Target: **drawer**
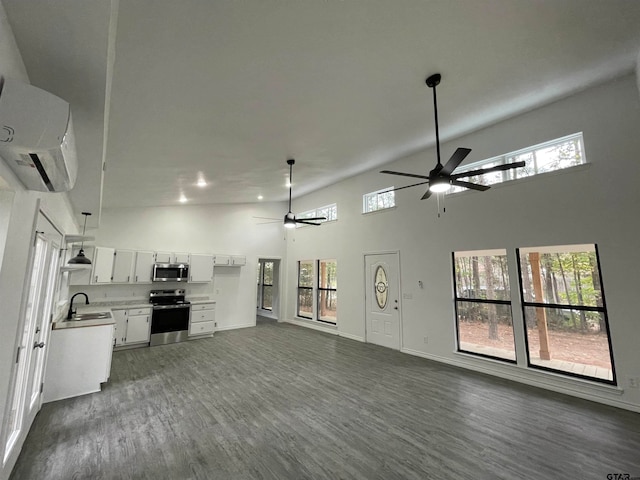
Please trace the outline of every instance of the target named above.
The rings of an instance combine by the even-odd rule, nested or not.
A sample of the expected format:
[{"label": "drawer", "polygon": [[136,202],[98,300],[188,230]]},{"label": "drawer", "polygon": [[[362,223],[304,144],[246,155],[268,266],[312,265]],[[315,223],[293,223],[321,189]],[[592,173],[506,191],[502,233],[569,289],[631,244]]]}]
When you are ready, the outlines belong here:
[{"label": "drawer", "polygon": [[214,332],[215,326],[213,320],[208,322],[203,322],[191,324],[189,330],[189,335],[193,335],[210,334]]},{"label": "drawer", "polygon": [[149,307],[144,307],[146,308],[129,309],[127,313],[131,316],[138,315],[147,315],[151,314],[151,308]]},{"label": "drawer", "polygon": [[215,310],[203,310],[199,311],[191,312],[191,322],[197,323],[200,322],[214,321],[215,314]]},{"label": "drawer", "polygon": [[192,313],[193,311],[210,310],[215,310],[216,303],[204,303],[202,304],[192,304],[191,307]]}]

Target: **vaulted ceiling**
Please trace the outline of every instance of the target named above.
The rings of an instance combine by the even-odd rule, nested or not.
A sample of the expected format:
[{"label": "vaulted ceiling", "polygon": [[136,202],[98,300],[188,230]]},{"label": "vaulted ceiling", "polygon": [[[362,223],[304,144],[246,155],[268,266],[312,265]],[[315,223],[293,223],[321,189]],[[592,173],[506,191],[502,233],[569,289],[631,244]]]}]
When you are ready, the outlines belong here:
[{"label": "vaulted ceiling", "polygon": [[[640,2],[633,0],[308,0],[248,0],[238,1],[168,0],[2,0],[32,83],[71,102],[80,160],[80,177],[70,197],[76,211],[113,207],[175,205],[183,194],[190,204],[244,202],[286,200],[287,158],[296,158],[294,195],[300,195],[434,144],[431,93],[423,82],[428,75],[440,71],[444,79],[438,89],[441,135],[445,140],[534,108],[594,84],[633,71],[640,46]],[[426,151],[427,166],[433,163],[432,152]],[[203,189],[195,184],[201,177],[208,183]]]}]

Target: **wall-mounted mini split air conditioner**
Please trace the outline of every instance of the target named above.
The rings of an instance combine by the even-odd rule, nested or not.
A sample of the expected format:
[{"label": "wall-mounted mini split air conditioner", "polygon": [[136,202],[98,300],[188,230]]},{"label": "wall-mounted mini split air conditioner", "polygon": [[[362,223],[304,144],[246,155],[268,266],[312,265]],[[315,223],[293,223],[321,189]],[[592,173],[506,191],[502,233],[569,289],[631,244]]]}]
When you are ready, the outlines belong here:
[{"label": "wall-mounted mini split air conditioner", "polygon": [[8,79],[0,80],[0,155],[28,190],[51,192],[63,192],[73,188],[77,175],[77,161],[71,113],[69,104],[58,97],[31,85]]}]

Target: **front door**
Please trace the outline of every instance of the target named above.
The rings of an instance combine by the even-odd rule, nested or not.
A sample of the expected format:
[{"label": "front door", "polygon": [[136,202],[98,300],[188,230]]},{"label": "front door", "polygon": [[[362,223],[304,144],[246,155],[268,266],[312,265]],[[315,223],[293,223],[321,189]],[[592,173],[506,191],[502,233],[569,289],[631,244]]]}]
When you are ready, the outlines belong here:
[{"label": "front door", "polygon": [[400,349],[400,314],[399,291],[399,261],[397,252],[386,254],[370,254],[365,256],[366,294],[366,342],[375,344],[398,350]]}]

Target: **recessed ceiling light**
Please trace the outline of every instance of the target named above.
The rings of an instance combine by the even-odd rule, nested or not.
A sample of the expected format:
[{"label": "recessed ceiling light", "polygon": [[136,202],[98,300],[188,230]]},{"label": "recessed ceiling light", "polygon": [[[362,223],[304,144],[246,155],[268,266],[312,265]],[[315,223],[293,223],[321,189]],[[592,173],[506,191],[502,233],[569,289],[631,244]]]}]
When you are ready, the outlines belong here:
[{"label": "recessed ceiling light", "polygon": [[203,178],[199,178],[197,182],[197,186],[202,188],[207,186],[207,183],[205,179]]},{"label": "recessed ceiling light", "polygon": [[259,200],[263,200],[264,197],[262,195],[258,195],[257,198]]},{"label": "recessed ceiling light", "polygon": [[179,199],[180,202],[182,203],[186,203],[187,201],[187,199],[184,194],[181,194],[181,195]]}]

